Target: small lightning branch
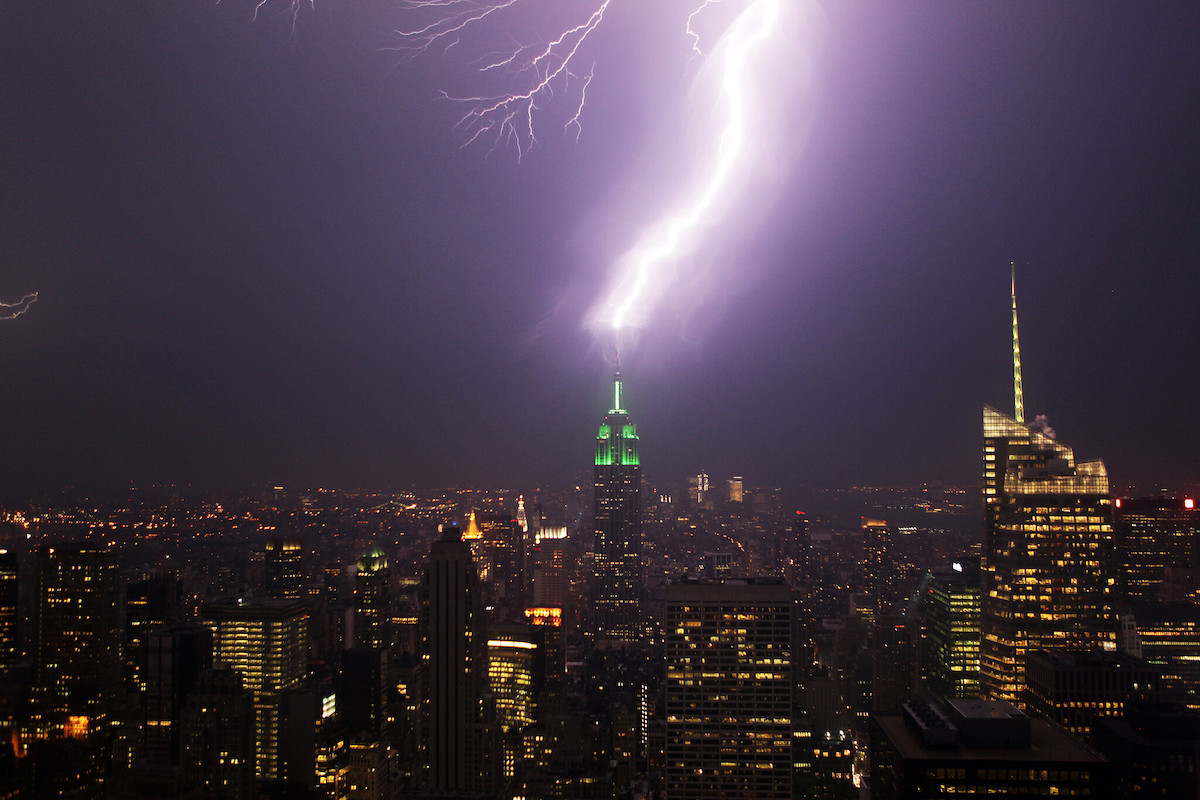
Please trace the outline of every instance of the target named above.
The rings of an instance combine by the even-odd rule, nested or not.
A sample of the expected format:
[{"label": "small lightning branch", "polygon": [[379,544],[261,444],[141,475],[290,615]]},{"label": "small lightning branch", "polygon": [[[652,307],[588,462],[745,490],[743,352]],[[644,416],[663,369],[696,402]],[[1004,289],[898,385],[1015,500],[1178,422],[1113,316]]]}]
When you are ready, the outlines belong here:
[{"label": "small lightning branch", "polygon": [[12,304],[8,303],[0,302],[0,320],[8,320],[17,318],[29,310],[30,306],[39,299],[37,292],[27,294],[17,302]]}]

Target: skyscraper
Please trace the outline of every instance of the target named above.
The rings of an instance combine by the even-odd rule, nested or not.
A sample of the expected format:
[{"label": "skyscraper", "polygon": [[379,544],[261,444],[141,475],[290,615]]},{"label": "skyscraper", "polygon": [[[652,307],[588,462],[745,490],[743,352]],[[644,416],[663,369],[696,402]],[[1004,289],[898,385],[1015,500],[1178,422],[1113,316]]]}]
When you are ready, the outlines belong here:
[{"label": "skyscraper", "polygon": [[793,604],[791,590],[781,579],[732,579],[721,581],[687,581],[668,586],[666,617],[666,788],[671,798],[792,798],[792,638]]},{"label": "skyscraper", "polygon": [[1084,650],[1115,646],[1116,623],[1110,600],[1112,580],[1107,572],[1113,533],[1108,477],[1102,461],[1076,462],[1071,448],[1057,441],[1048,427],[1038,423],[1031,427],[1024,424],[1014,289],[1013,298],[1014,380],[1017,414],[1013,418],[989,407],[984,407],[983,490],[985,529],[980,657],[981,694],[986,698],[1023,705],[1025,656],[1029,650],[1056,647]]},{"label": "skyscraper", "polygon": [[458,527],[447,525],[431,548],[422,586],[422,629],[421,682],[423,694],[423,742],[428,785],[433,792],[486,792],[494,787],[489,762],[488,715],[483,696],[487,678],[484,646],[481,640],[484,626],[478,576],[469,544],[462,539]]},{"label": "skyscraper", "polygon": [[614,375],[614,403],[599,427],[595,456],[594,535],[595,568],[592,628],[596,638],[629,642],[640,639],[644,626],[641,610],[642,579],[639,440],[632,417],[622,407],[622,384],[619,370]]},{"label": "skyscraper", "polygon": [[205,605],[201,613],[203,623],[213,631],[213,665],[231,667],[240,673],[244,687],[254,698],[256,757],[256,776],[263,781],[280,780],[286,773],[280,750],[282,734],[281,719],[285,694],[302,686],[307,668],[307,632],[308,616],[305,601],[265,598],[223,600]]}]

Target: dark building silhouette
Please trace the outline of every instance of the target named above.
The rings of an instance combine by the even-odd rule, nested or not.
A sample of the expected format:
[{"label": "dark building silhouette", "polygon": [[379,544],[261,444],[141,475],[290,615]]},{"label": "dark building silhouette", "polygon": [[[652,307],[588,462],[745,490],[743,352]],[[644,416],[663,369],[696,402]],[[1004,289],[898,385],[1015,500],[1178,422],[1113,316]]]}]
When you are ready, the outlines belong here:
[{"label": "dark building silhouette", "polygon": [[1162,798],[1172,800],[1195,800],[1200,797],[1200,713],[1179,704],[1136,704],[1127,708],[1122,718],[1103,718],[1096,720],[1092,733],[1092,745],[1112,762],[1111,800],[1143,800],[1147,798]]},{"label": "dark building silhouette", "polygon": [[640,510],[640,460],[638,435],[631,416],[622,407],[622,384],[619,370],[614,377],[614,404],[600,425],[596,440],[594,498],[594,542],[595,572],[593,593],[592,630],[597,639],[630,642],[640,640],[647,626],[642,614],[642,540]]},{"label": "dark building silhouette", "polygon": [[144,716],[142,753],[145,762],[154,765],[175,765],[181,763],[181,717],[188,696],[197,686],[201,673],[212,666],[212,632],[203,626],[184,623],[147,633],[145,640],[143,670],[143,700]]},{"label": "dark building silhouette", "polygon": [[201,788],[205,800],[250,800],[257,796],[255,778],[255,711],[253,695],[243,689],[242,679],[234,669],[226,667],[207,670],[201,674],[181,714],[182,759],[186,778],[190,784]]},{"label": "dark building silhouette", "polygon": [[337,696],[338,714],[345,729],[353,735],[371,740],[380,738],[383,734],[387,719],[386,707],[387,687],[387,664],[382,651],[372,648],[353,648],[342,653],[341,681]]},{"label": "dark building silhouette", "polygon": [[485,625],[480,598],[481,589],[471,550],[456,526],[445,525],[439,539],[432,545],[422,584],[422,656],[421,667],[423,747],[427,786],[433,793],[488,792],[494,788],[490,705],[485,697],[486,673],[482,636]]}]

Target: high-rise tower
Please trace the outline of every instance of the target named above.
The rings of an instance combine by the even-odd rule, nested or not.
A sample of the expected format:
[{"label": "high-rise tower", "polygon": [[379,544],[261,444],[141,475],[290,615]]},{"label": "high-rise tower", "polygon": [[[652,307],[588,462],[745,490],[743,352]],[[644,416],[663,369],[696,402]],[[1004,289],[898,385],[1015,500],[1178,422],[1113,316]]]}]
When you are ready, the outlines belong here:
[{"label": "high-rise tower", "polygon": [[622,384],[619,368],[614,377],[614,403],[598,429],[595,458],[594,513],[594,545],[595,563],[593,619],[592,628],[597,638],[629,642],[640,638],[644,627],[641,612],[642,580],[639,440],[631,415],[622,408]]},{"label": "high-rise tower", "polygon": [[987,406],[984,410],[984,467],[985,559],[980,651],[980,689],[985,698],[1024,704],[1025,653],[1034,649],[1056,647],[1086,650],[1115,644],[1115,621],[1111,607],[1112,580],[1107,569],[1113,537],[1112,512],[1107,473],[1101,461],[1076,462],[1071,448],[1057,441],[1048,427],[1024,425],[1016,326],[1014,290],[1014,381],[1016,414],[1012,417]]},{"label": "high-rise tower", "polygon": [[488,703],[484,698],[487,677],[484,645],[482,639],[484,624],[480,582],[469,544],[463,540],[457,526],[443,525],[440,538],[432,544],[421,587],[422,624],[421,677],[423,712],[423,745],[427,787],[435,793],[485,793],[494,789]]}]

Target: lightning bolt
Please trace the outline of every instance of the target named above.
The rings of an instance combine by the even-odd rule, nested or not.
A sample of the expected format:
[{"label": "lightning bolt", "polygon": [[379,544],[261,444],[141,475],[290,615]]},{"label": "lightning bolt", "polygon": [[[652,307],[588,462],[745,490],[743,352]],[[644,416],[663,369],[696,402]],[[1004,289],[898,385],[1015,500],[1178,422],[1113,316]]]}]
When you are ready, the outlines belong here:
[{"label": "lightning bolt", "polygon": [[14,319],[25,313],[29,308],[38,298],[38,293],[35,292],[24,295],[17,303],[12,304],[0,302],[0,320],[5,320]]},{"label": "lightning bolt", "polygon": [[[588,318],[593,327],[618,330],[644,324],[652,308],[671,286],[679,260],[697,248],[699,231],[719,219],[722,204],[730,202],[740,178],[754,167],[757,155],[752,144],[751,120],[757,118],[758,105],[771,102],[773,98],[756,82],[755,59],[779,27],[784,3],[795,0],[756,0],[739,15],[724,35],[719,63],[711,63],[719,75],[716,112],[718,133],[709,157],[696,160],[699,170],[693,185],[666,214],[648,228],[635,245],[618,260],[615,275],[606,298],[594,308]],[[709,0],[689,17],[689,33],[695,37],[691,22],[700,11],[719,0]],[[699,52],[699,39],[694,37],[695,49]]]}]

